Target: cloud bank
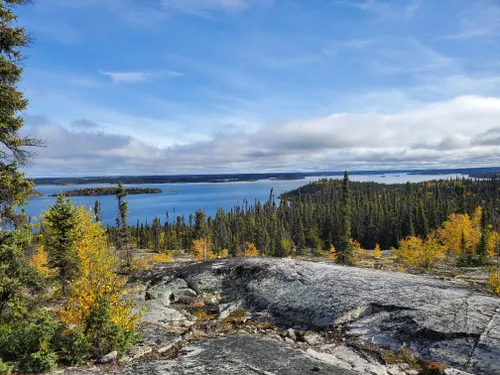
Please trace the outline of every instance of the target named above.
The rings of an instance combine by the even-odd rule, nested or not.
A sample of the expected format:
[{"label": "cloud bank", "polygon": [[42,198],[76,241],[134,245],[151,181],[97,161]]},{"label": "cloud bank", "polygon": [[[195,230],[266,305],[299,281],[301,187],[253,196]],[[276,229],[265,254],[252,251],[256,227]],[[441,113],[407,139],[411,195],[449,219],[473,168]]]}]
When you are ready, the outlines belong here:
[{"label": "cloud bank", "polygon": [[41,167],[37,169],[37,175],[85,175],[92,172],[107,174],[194,173],[287,170],[334,170],[343,169],[451,167],[498,165],[500,152],[500,98],[476,96],[464,96],[448,101],[425,105],[413,110],[394,114],[366,113],[338,113],[323,117],[263,126],[253,132],[216,133],[211,139],[178,145],[154,146],[134,137],[103,132],[97,129],[90,120],[76,120],[72,129],[67,129],[45,118],[35,117],[26,118],[27,130],[31,135],[46,139],[49,147],[40,150],[36,161]]}]

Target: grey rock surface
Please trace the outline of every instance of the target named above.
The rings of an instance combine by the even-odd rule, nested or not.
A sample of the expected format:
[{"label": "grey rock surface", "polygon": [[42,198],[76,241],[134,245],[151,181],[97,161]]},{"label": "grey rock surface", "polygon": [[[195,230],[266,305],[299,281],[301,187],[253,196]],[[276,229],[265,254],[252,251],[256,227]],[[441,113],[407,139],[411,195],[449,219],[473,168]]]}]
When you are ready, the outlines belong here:
[{"label": "grey rock surface", "polygon": [[245,308],[253,312],[269,312],[276,322],[287,327],[299,327],[318,328],[347,323],[350,334],[395,350],[405,343],[421,358],[432,361],[439,361],[470,372],[489,375],[500,374],[500,298],[476,293],[466,287],[428,277],[366,269],[341,267],[336,265],[301,261],[288,259],[254,258],[235,258],[200,263],[178,268],[158,268],[153,276],[156,280],[169,279],[181,279],[198,294],[221,292],[223,303],[242,303]]},{"label": "grey rock surface", "polygon": [[99,361],[100,363],[105,364],[110,363],[114,361],[118,358],[118,353],[117,351],[113,351],[103,356]]},{"label": "grey rock surface", "polygon": [[[196,375],[203,374],[232,375],[236,374],[245,375],[263,374],[268,375],[305,375],[309,374],[340,375],[359,375],[359,373],[344,369],[315,359],[302,351],[290,349],[277,341],[244,335],[246,336],[235,336],[201,342],[185,347],[183,355],[174,360],[154,360],[138,362],[118,369],[108,371],[107,373],[126,375],[145,375],[149,374],[166,375]],[[94,374],[94,372],[81,370],[68,371],[64,373],[73,375]]]}]

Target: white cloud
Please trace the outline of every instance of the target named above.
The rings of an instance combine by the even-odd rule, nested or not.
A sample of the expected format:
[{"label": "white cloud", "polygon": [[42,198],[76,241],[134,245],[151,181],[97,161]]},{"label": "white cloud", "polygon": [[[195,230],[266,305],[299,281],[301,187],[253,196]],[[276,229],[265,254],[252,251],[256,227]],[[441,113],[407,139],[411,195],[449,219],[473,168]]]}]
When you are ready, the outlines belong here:
[{"label": "white cloud", "polygon": [[112,82],[116,84],[123,83],[140,83],[145,81],[151,78],[151,73],[145,72],[108,72],[99,70],[101,71],[98,72],[102,75],[109,76],[112,80]]},{"label": "white cloud", "polygon": [[456,32],[437,37],[438,40],[457,40],[461,41],[476,38],[482,38],[495,36],[500,33],[500,6],[497,0],[477,0],[473,2],[468,2],[468,6],[461,14],[456,25]]},{"label": "white cloud", "polygon": [[294,170],[312,170],[348,168],[387,168],[402,167],[415,168],[431,165],[435,167],[469,166],[498,164],[500,160],[500,98],[472,96],[464,96],[449,101],[423,105],[418,108],[390,115],[371,112],[363,113],[337,113],[329,116],[262,127],[251,133],[241,132],[217,133],[211,139],[178,145],[172,144],[166,148],[153,146],[135,138],[93,130],[83,131],[67,130],[48,121],[26,121],[33,136],[45,137],[49,144],[49,148],[41,150],[37,162],[46,169],[56,166],[70,174],[83,174],[96,168],[102,172],[103,165],[115,172],[126,167],[127,173],[181,173],[227,171]]},{"label": "white cloud", "polygon": [[452,74],[459,69],[458,64],[451,58],[430,48],[414,38],[410,37],[401,39],[397,38],[391,41],[390,47],[382,48],[375,52],[371,61],[372,67],[377,74],[417,73],[430,72],[446,72],[446,76]]},{"label": "white cloud", "polygon": [[422,0],[413,0],[409,2],[405,1],[391,3],[379,0],[350,1],[346,1],[342,0],[337,2],[335,4],[356,8],[362,11],[376,14],[381,17],[394,17],[399,18],[403,17],[407,19],[411,18],[419,9],[421,5]]},{"label": "white cloud", "polygon": [[183,75],[181,73],[174,71],[167,70],[153,73],[151,72],[134,71],[128,72],[109,72],[100,70],[99,73],[102,75],[109,76],[114,84],[127,83],[139,83],[147,81],[153,78],[172,77],[178,77]]},{"label": "white cloud", "polygon": [[375,43],[375,41],[371,39],[350,39],[352,40],[337,41],[333,41],[329,43],[327,47],[323,49],[323,53],[329,55],[333,55],[339,53],[343,49],[361,49],[367,46],[371,45]]},{"label": "white cloud", "polygon": [[237,12],[243,11],[253,6],[271,6],[274,0],[161,0],[163,7],[168,10],[175,10],[187,14],[205,17],[209,17],[210,12],[216,11]]}]

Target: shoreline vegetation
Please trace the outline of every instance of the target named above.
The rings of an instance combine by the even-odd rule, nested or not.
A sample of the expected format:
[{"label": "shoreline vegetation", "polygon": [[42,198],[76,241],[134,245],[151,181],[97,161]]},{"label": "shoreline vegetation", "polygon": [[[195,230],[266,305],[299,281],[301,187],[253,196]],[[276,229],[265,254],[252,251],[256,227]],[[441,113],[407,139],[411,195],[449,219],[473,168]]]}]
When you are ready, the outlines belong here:
[{"label": "shoreline vegetation", "polygon": [[[140,176],[106,176],[84,177],[65,177],[43,178],[34,178],[33,180],[36,185],[59,185],[82,184],[116,184],[121,181],[124,184],[149,184],[172,183],[216,183],[239,182],[251,182],[265,179],[284,180],[301,180],[308,177],[321,176],[342,176],[344,172],[336,171],[316,171],[314,172],[293,172],[229,174],[191,175],[172,175]],[[397,174],[424,175],[451,174],[460,174],[467,175],[474,178],[480,178],[491,177],[500,173],[500,167],[490,167],[486,168],[445,169],[427,170],[389,170],[367,171],[352,171],[349,175],[382,175]]]},{"label": "shoreline vegetation", "polygon": [[[92,187],[90,188],[85,188],[67,191],[62,193],[63,195],[68,197],[81,196],[97,196],[116,195],[117,191],[117,187]],[[133,195],[140,194],[155,194],[162,193],[164,190],[157,188],[128,188],[124,190],[126,190],[127,194]],[[49,196],[54,197],[58,196],[58,194],[52,194]]]}]

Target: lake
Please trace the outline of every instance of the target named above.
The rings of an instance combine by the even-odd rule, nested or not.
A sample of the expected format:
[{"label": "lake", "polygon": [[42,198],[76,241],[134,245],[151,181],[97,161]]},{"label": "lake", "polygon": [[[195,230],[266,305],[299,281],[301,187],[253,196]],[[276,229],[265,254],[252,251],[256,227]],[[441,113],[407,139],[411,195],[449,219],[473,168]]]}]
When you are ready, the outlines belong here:
[{"label": "lake", "polygon": [[[154,217],[158,217],[165,223],[167,211],[172,222],[178,216],[185,216],[186,220],[199,208],[203,209],[208,215],[214,215],[219,207],[228,210],[237,205],[241,205],[246,198],[251,205],[256,200],[263,202],[267,201],[272,187],[276,198],[282,193],[299,187],[324,177],[316,176],[300,180],[263,180],[248,182],[209,183],[153,184],[131,185],[124,185],[128,187],[149,187],[162,189],[164,193],[154,194],[128,195],[126,199],[128,201],[129,209],[128,221],[130,225],[135,225],[137,221],[150,223]],[[45,194],[46,196],[32,198],[26,209],[27,214],[32,217],[38,217],[42,211],[46,211],[57,199],[48,195],[65,191],[87,187],[110,186],[109,184],[94,184],[92,185],[67,185],[63,186],[47,185],[36,186],[36,190]],[[384,175],[353,175],[349,178],[354,181],[372,181],[382,183],[393,183],[418,182],[430,180],[454,178],[458,175],[429,175],[388,174]],[[74,203],[93,207],[95,200],[101,201],[101,214],[104,224],[114,225],[118,210],[116,196],[94,196],[92,197],[71,197]],[[341,175],[328,178],[342,178]]]}]

